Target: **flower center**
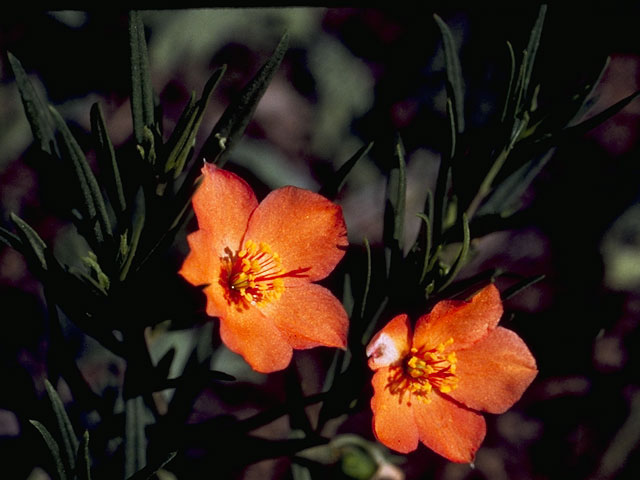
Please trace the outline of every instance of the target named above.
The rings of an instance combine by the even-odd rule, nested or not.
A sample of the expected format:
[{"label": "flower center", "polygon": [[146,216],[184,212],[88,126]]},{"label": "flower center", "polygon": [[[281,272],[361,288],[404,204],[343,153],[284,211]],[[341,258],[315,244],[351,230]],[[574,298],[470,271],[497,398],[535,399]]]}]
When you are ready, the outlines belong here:
[{"label": "flower center", "polygon": [[272,251],[270,246],[263,242],[257,243],[251,240],[247,240],[242,248],[234,254],[230,254],[222,259],[222,273],[220,281],[226,292],[227,302],[236,304],[237,308],[247,308],[251,305],[262,306],[281,297],[285,287],[283,278],[288,275],[282,266],[280,257],[277,253]]},{"label": "flower center", "polygon": [[444,354],[445,348],[453,343],[453,339],[451,338],[436,347],[428,350],[413,348],[400,365],[390,367],[390,373],[387,386],[392,394],[397,394],[401,403],[406,392],[422,401],[430,403],[429,394],[435,388],[442,393],[448,393],[457,387],[458,379],[455,374],[457,358],[455,352]]}]

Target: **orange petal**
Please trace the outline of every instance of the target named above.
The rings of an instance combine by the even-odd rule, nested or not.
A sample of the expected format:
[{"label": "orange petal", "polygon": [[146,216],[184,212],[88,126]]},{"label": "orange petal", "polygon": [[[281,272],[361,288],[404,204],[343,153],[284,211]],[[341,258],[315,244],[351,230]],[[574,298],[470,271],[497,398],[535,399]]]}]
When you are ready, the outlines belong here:
[{"label": "orange petal", "polygon": [[[348,245],[345,224],[341,208],[318,194],[305,190],[289,186],[272,191],[260,204],[250,218],[245,240],[250,239],[258,242],[263,241],[270,245],[273,251],[280,255],[284,269],[289,272],[303,269],[306,281],[315,281],[326,277],[342,258]],[[301,283],[300,279],[288,278],[289,284]]]},{"label": "orange petal", "polygon": [[270,319],[266,318],[260,311],[253,307],[239,312],[230,308],[226,316],[220,318],[220,336],[229,349],[243,356],[252,368],[259,372],[268,373],[284,369],[289,365],[292,355],[292,349],[285,337]]},{"label": "orange petal", "polygon": [[184,277],[190,283],[197,286],[212,283],[219,275],[219,266],[220,262],[218,254],[211,249],[210,245],[213,240],[209,231],[199,230],[187,236],[187,241],[189,245],[190,251],[178,273]]},{"label": "orange petal", "polygon": [[458,387],[449,394],[453,398],[473,409],[486,411],[492,413],[502,413],[512,406],[522,395],[525,389],[530,385],[537,373],[536,362],[524,342],[515,332],[498,326],[488,335],[468,349],[456,351],[457,360],[456,369],[456,374],[459,379]]},{"label": "orange petal", "polygon": [[408,318],[407,314],[401,314],[394,318],[383,327],[371,340],[366,348],[366,353],[369,358],[368,363],[369,367],[374,370],[391,365],[404,357],[410,348],[411,327]]},{"label": "orange petal", "polygon": [[405,401],[401,403],[398,395],[392,395],[387,387],[389,372],[389,368],[381,368],[373,374],[372,383],[374,390],[374,395],[371,400],[371,406],[373,413],[373,430],[377,439],[386,446],[401,453],[407,453],[416,449],[418,445],[419,435],[412,409],[408,404],[405,396]]},{"label": "orange petal", "polygon": [[240,243],[245,232],[250,215],[258,205],[255,195],[247,183],[235,174],[221,169],[212,164],[206,163],[201,170],[204,177],[202,183],[193,196],[193,208],[198,221],[199,228],[208,231],[212,234],[210,247],[220,256],[225,256],[225,247],[235,251],[240,247]]},{"label": "orange petal", "polygon": [[469,301],[459,301],[447,300],[438,302],[430,313],[419,318],[413,340],[413,346],[419,348],[424,346],[428,348],[433,348],[453,337],[454,342],[450,349],[455,350],[467,347],[484,337],[487,333],[495,328],[503,312],[502,304],[499,291],[494,285],[490,284],[479,292]]},{"label": "orange petal", "polygon": [[348,325],[348,317],[342,305],[330,291],[319,285],[306,283],[299,286],[286,288],[280,298],[262,307],[261,311],[272,320],[285,336],[292,347],[298,349],[305,349],[322,345],[332,347],[346,348]]},{"label": "orange petal", "polygon": [[413,414],[419,433],[420,441],[437,453],[454,462],[468,463],[473,461],[475,453],[480,446],[486,434],[486,426],[484,418],[479,414],[460,406],[434,392],[430,397],[430,403],[418,401],[412,402]]}]

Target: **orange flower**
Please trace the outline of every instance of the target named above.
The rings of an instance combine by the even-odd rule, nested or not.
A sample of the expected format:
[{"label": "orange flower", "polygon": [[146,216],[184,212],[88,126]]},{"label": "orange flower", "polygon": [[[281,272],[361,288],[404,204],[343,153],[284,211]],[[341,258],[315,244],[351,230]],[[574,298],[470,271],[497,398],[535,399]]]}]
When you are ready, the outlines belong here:
[{"label": "orange flower", "polygon": [[207,314],[220,317],[220,334],[223,341],[231,350],[243,356],[253,369],[262,372],[281,370],[289,364],[293,349],[304,349],[322,345],[345,348],[348,325],[347,315],[341,303],[325,287],[312,283],[325,278],[342,258],[348,244],[341,208],[320,195],[291,186],[278,189],[270,193],[259,205],[251,188],[239,176],[206,163],[202,170],[203,182],[194,195],[193,205],[200,229],[188,236],[190,251],[179,273],[193,285],[206,285]]},{"label": "orange flower", "polygon": [[453,301],[440,301],[430,313],[419,318],[413,336],[407,315],[399,315],[390,321],[371,341],[366,349],[370,366],[375,372],[372,380],[374,395],[371,401],[374,433],[380,442],[397,451],[407,453],[417,448],[418,440],[437,453],[455,462],[471,462],[486,433],[485,419],[477,412],[503,413],[518,400],[537,374],[535,360],[521,338],[511,330],[496,326],[503,311],[499,292],[493,284],[478,292],[469,302]]}]

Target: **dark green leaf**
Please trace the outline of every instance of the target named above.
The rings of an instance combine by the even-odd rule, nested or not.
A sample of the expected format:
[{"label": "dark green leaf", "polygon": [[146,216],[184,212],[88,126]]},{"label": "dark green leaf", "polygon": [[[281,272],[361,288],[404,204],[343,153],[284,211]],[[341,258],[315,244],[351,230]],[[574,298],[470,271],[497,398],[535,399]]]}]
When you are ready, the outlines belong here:
[{"label": "dark green leaf", "polygon": [[404,153],[404,148],[401,139],[398,137],[394,151],[395,164],[390,170],[387,183],[385,213],[383,235],[383,239],[385,246],[385,252],[387,271],[388,276],[392,275],[393,264],[401,260],[403,249],[403,242],[404,220],[406,196],[406,179]]},{"label": "dark green leaf", "polygon": [[515,76],[516,63],[515,62],[515,55],[511,43],[508,41],[506,42],[508,50],[510,62],[510,73],[507,91],[507,93],[505,97],[505,101],[501,118],[501,122],[504,122],[505,119],[510,106],[512,91],[514,87],[513,83]]},{"label": "dark green leaf", "polygon": [[[125,463],[125,477],[135,477],[136,472],[143,471],[146,463],[146,439],[144,429],[144,415],[145,407],[143,399],[140,395],[125,400],[125,430],[124,441]],[[150,476],[157,471],[157,468],[150,473]],[[140,477],[144,479],[149,477]]]},{"label": "dark green leaf", "polygon": [[347,176],[359,160],[366,155],[371,149],[373,145],[373,141],[367,145],[362,147],[339,168],[336,172],[320,190],[319,193],[327,198],[332,199],[336,196],[343,186]]},{"label": "dark green leaf", "polygon": [[367,267],[365,284],[363,292],[362,301],[360,312],[360,318],[364,318],[364,314],[367,304],[368,297],[370,286],[372,271],[371,248],[368,240],[366,237],[362,240],[365,246],[367,258]]},{"label": "dark green leaf", "polygon": [[177,452],[171,452],[164,457],[139,471],[126,480],[148,480],[167,464],[176,456]]},{"label": "dark green leaf", "polygon": [[470,239],[469,222],[466,214],[463,214],[462,220],[463,236],[463,240],[460,252],[454,263],[449,270],[438,290],[440,291],[448,286],[454,279],[460,271],[466,260],[470,244]]},{"label": "dark green leaf", "polygon": [[65,465],[65,469],[69,472],[75,471],[75,461],[78,449],[78,442],[77,438],[63,404],[55,389],[47,379],[45,379],[45,386],[52,408],[54,412],[63,443],[63,448],[64,452],[63,461],[66,460]]},{"label": "dark green leaf", "polygon": [[193,95],[191,98],[176,126],[167,144],[169,152],[165,166],[165,174],[173,170],[173,177],[175,178],[181,173],[190,152],[192,151],[196,135],[202,121],[203,116],[212,94],[226,70],[226,65],[215,71],[205,86],[201,97],[196,103]]},{"label": "dark green leaf", "polygon": [[223,155],[230,150],[243,133],[253,114],[257,105],[277,70],[287,50],[289,36],[286,32],[281,39],[270,59],[265,63],[250,82],[244,88],[237,99],[228,106],[203,146],[200,156],[208,161],[222,166],[225,162]]},{"label": "dark green leaf", "polygon": [[611,59],[611,57],[607,56],[602,67],[593,82],[592,82],[585,88],[585,92],[582,98],[582,102],[579,108],[569,123],[580,120],[585,113],[589,110],[592,105],[592,102],[594,102],[593,95],[596,88],[600,83],[604,74],[608,67]]},{"label": "dark green leaf", "polygon": [[30,124],[34,138],[39,143],[42,150],[50,154],[56,154],[57,149],[54,131],[49,111],[47,105],[42,100],[31,83],[23,67],[17,58],[13,56],[10,52],[7,52],[9,62],[14,73],[24,108],[26,116]]},{"label": "dark green leaf", "polygon": [[106,234],[110,236],[112,232],[110,222],[100,188],[94,175],[87,162],[85,155],[75,138],[62,118],[55,108],[50,105],[50,111],[62,141],[61,146],[61,156],[71,161],[81,192],[84,201],[85,207],[86,220],[93,224],[95,237],[99,244],[103,243]]},{"label": "dark green leaf", "polygon": [[129,33],[130,55],[131,87],[131,104],[134,132],[137,144],[141,145],[144,140],[144,127],[152,128],[154,122],[154,108],[153,93],[150,81],[149,73],[147,47],[145,37],[144,28],[138,11],[131,11],[129,14]]},{"label": "dark green leaf", "polygon": [[114,198],[113,204],[117,205],[117,211],[122,212],[126,211],[126,201],[113,145],[108,134],[103,114],[102,109],[99,103],[94,103],[91,108],[90,116],[91,120],[91,128],[94,140],[96,151],[96,155],[102,172],[109,172],[110,189]]},{"label": "dark green leaf", "polygon": [[141,234],[145,221],[145,198],[143,189],[140,187],[135,197],[131,219],[132,230],[130,239],[127,243],[126,255],[120,273],[120,280],[124,281],[128,274],[139,244]]},{"label": "dark green leaf", "polygon": [[465,129],[464,113],[464,85],[459,58],[451,32],[447,25],[437,14],[432,14],[441,32],[445,58],[448,89],[453,100],[455,115],[456,131],[461,134]]},{"label": "dark green leaf", "polygon": [[18,236],[7,230],[1,227],[0,228],[0,240],[8,246],[17,250],[20,252],[23,246],[22,242]]},{"label": "dark green leaf", "polygon": [[540,6],[537,19],[530,34],[527,50],[526,61],[524,71],[522,90],[525,97],[526,98],[534,64],[540,40],[546,12],[547,6],[544,4]]},{"label": "dark green leaf", "polygon": [[499,214],[502,218],[512,214],[519,208],[521,197],[534,179],[550,159],[555,151],[549,150],[543,154],[533,158],[523,165],[501,182],[495,189],[477,212],[478,215],[482,215]]},{"label": "dark green leaf", "polygon": [[[10,217],[18,230],[18,235],[23,246],[30,245],[30,254],[34,260],[37,260],[37,265],[43,270],[47,270],[47,261],[45,252],[47,248],[46,244],[32,227],[18,216],[11,212]],[[28,253],[24,251],[21,253],[25,254]]]},{"label": "dark green leaf", "polygon": [[419,246],[423,253],[421,264],[422,266],[420,274],[420,283],[422,283],[426,277],[430,260],[429,256],[432,242],[432,227],[428,216],[423,214],[416,214],[423,222],[421,226],[419,237],[423,239],[424,244]]},{"label": "dark green leaf", "polygon": [[39,431],[52,455],[59,480],[67,480],[67,477],[62,460],[60,456],[59,446],[47,428],[41,423],[35,420],[29,420],[30,423]]},{"label": "dark green leaf", "polygon": [[579,138],[593,128],[599,125],[613,116],[624,108],[640,94],[640,89],[630,95],[612,105],[603,111],[576,125],[565,129],[553,137],[544,140],[550,140],[549,143],[553,144],[557,144],[566,139],[571,138]]},{"label": "dark green leaf", "polygon": [[76,460],[76,476],[78,480],[91,480],[91,475],[90,468],[91,464],[89,450],[89,432],[85,430],[77,453]]},{"label": "dark green leaf", "polygon": [[546,275],[542,274],[534,277],[526,278],[514,285],[503,291],[501,295],[502,300],[506,300],[511,298],[530,286],[535,284],[544,279]]}]

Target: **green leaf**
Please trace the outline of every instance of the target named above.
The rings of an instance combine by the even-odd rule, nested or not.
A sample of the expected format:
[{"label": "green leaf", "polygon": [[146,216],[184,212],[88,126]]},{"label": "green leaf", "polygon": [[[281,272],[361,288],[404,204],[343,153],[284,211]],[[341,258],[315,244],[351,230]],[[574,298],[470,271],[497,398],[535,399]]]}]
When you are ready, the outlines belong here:
[{"label": "green leaf", "polygon": [[165,166],[165,174],[172,170],[175,179],[181,173],[195,142],[195,138],[201,123],[205,111],[210,100],[212,94],[226,70],[226,65],[215,71],[205,86],[201,98],[195,103],[195,96],[192,96],[178,122],[167,144],[169,152]]},{"label": "green leaf", "polygon": [[570,123],[577,121],[588,111],[594,102],[593,95],[596,88],[600,83],[610,63],[611,57],[607,56],[601,68],[592,82],[586,86],[584,94],[582,97],[582,101],[580,106],[573,117],[569,122]]},{"label": "green leaf", "polygon": [[483,215],[498,214],[502,217],[508,216],[514,213],[520,206],[520,199],[533,180],[547,163],[553,155],[554,150],[548,150],[544,154],[536,156],[520,167],[501,182],[493,191],[483,204],[477,211],[477,215]]},{"label": "green leaf", "polygon": [[524,64],[524,73],[522,85],[523,96],[526,98],[534,64],[542,32],[547,7],[544,3],[539,9],[538,16],[530,34],[529,40],[526,51],[527,51],[526,60]]},{"label": "green leaf", "polygon": [[[146,457],[146,439],[144,429],[144,413],[145,407],[143,397],[137,396],[125,400],[125,430],[124,441],[125,463],[125,477],[137,478],[134,474],[138,474],[145,471]],[[158,468],[156,468],[148,475],[139,478],[148,478],[156,472]]]},{"label": "green leaf", "polygon": [[366,237],[362,240],[365,246],[367,261],[367,267],[365,284],[363,292],[361,308],[360,313],[360,318],[364,318],[365,308],[366,310],[367,303],[371,280],[372,270],[371,250],[370,243]]},{"label": "green leaf", "polygon": [[110,189],[118,212],[124,212],[126,209],[126,201],[118,165],[116,160],[115,151],[107,130],[102,109],[99,103],[94,103],[91,108],[90,115],[92,133],[96,150],[96,156],[102,172],[109,172]]},{"label": "green leaf", "polygon": [[386,194],[386,201],[384,219],[383,239],[385,247],[385,254],[387,270],[387,276],[391,276],[396,265],[401,259],[403,251],[403,242],[404,220],[406,196],[406,178],[404,154],[404,148],[401,139],[398,137],[394,151],[395,164],[390,170],[387,183]]},{"label": "green leaf", "polygon": [[103,197],[96,179],[91,169],[81,148],[69,129],[66,123],[54,107],[50,106],[50,111],[61,138],[61,156],[71,161],[83,197],[86,219],[93,227],[94,236],[99,245],[104,241],[106,235],[110,236],[112,234],[111,227]]},{"label": "green leaf", "polygon": [[60,454],[59,447],[56,441],[46,427],[41,423],[35,420],[28,420],[39,432],[43,438],[54,460],[54,463],[59,480],[67,480],[67,476],[65,470]]},{"label": "green leaf", "polygon": [[458,256],[446,275],[443,280],[443,283],[439,286],[438,291],[440,291],[448,286],[458,274],[465,262],[468,254],[471,236],[470,238],[469,222],[465,213],[462,217],[463,239],[461,249]]},{"label": "green leaf", "polygon": [[143,188],[140,187],[135,197],[131,219],[132,231],[130,240],[127,245],[126,253],[120,273],[120,281],[124,281],[128,274],[138,247],[145,220],[145,198]]},{"label": "green leaf", "polygon": [[26,116],[30,124],[34,139],[39,143],[42,150],[50,154],[56,154],[57,149],[54,131],[49,111],[47,105],[42,100],[31,83],[22,65],[18,59],[9,52],[7,52],[9,62],[14,73],[22,101]]},{"label": "green leaf", "polygon": [[336,172],[319,191],[320,194],[330,199],[334,199],[344,185],[346,178],[353,168],[362,157],[366,156],[373,146],[373,141],[362,147],[339,168]]},{"label": "green leaf", "polygon": [[139,145],[143,144],[144,138],[144,127],[152,128],[154,121],[154,108],[153,93],[149,75],[148,56],[143,24],[138,11],[131,11],[129,14],[129,34],[130,56],[131,90],[131,103],[134,133],[136,141]]},{"label": "green leaf", "polygon": [[420,246],[423,252],[423,257],[421,263],[422,267],[420,273],[420,278],[419,280],[421,284],[427,276],[429,263],[430,258],[429,256],[432,244],[432,228],[431,223],[428,216],[423,214],[416,214],[423,222],[420,232],[419,236],[423,239],[424,244]]},{"label": "green leaf", "polygon": [[504,122],[505,119],[510,106],[512,91],[514,87],[513,82],[515,75],[516,62],[515,61],[515,55],[511,44],[508,40],[506,43],[508,50],[510,62],[510,73],[508,86],[503,109],[501,117],[501,122]]},{"label": "green leaf", "polygon": [[256,108],[258,103],[268,86],[283,59],[288,46],[289,35],[285,32],[270,59],[265,63],[250,82],[244,88],[240,93],[239,97],[229,105],[207,139],[202,149],[200,156],[210,162],[223,166],[225,162],[224,153],[230,150],[244,132]]},{"label": "green leaf", "polygon": [[148,480],[167,464],[176,456],[177,452],[171,452],[162,458],[158,461],[151,464],[145,467],[128,478],[127,480]]},{"label": "green leaf", "polygon": [[1,227],[0,228],[0,240],[8,246],[16,250],[20,251],[23,247],[22,242],[18,236],[7,230]]},{"label": "green leaf", "polygon": [[437,14],[432,14],[441,32],[446,65],[447,83],[450,96],[453,100],[455,114],[456,132],[461,133],[465,130],[464,109],[464,85],[459,58],[451,32],[447,25]]},{"label": "green leaf", "polygon": [[70,472],[74,471],[76,466],[75,461],[79,445],[77,438],[63,404],[55,389],[47,379],[45,379],[45,386],[57,423],[63,443],[64,454],[63,459],[66,471]]},{"label": "green leaf", "polygon": [[76,478],[79,480],[91,480],[91,475],[90,466],[91,464],[89,450],[89,432],[85,430],[82,438],[82,442],[80,443],[76,458]]},{"label": "green leaf", "polygon": [[539,282],[545,278],[545,274],[542,274],[537,276],[526,278],[512,286],[502,292],[501,297],[503,301],[511,298],[530,286],[535,284]]},{"label": "green leaf", "polygon": [[[29,245],[30,249],[29,255],[35,260],[37,260],[36,264],[45,272],[47,269],[46,251],[47,247],[45,243],[33,228],[29,224],[13,213],[9,216],[17,228],[19,237],[23,246]],[[22,251],[23,255],[28,252]]]}]

